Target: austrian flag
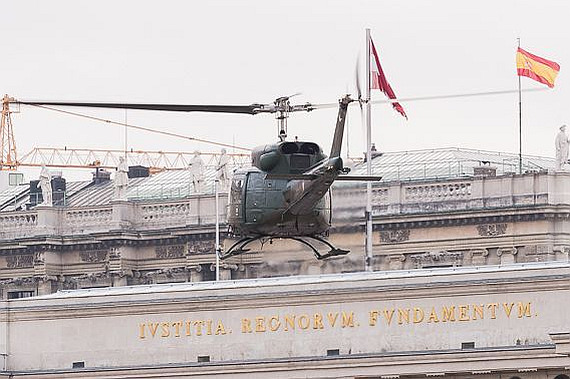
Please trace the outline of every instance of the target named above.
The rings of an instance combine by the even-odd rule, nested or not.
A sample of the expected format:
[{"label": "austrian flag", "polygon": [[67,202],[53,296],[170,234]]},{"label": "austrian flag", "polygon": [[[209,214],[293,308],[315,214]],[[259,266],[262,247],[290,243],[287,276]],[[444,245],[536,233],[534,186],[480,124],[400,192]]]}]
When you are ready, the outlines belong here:
[{"label": "austrian flag", "polygon": [[[380,89],[388,98],[393,100],[397,98],[393,90],[387,80],[381,67],[377,52],[373,42],[371,38],[370,39],[371,54],[370,61],[370,75],[371,79],[370,88],[375,89]],[[408,118],[402,106],[397,102],[393,102],[392,105],[394,109],[407,119]]]}]

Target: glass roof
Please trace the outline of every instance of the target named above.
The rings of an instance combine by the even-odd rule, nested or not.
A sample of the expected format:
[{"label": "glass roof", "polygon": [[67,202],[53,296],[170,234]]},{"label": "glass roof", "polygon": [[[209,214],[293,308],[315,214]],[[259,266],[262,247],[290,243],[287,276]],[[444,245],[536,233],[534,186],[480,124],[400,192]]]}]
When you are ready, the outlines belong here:
[{"label": "glass roof", "polygon": [[[486,165],[496,168],[498,176],[518,172],[519,158],[517,154],[468,149],[450,148],[441,149],[421,150],[383,153],[373,158],[371,163],[372,174],[382,176],[384,182],[432,179],[444,179],[458,177],[469,177],[474,175],[474,167]],[[523,172],[536,172],[554,168],[555,160],[551,158],[523,155]],[[351,171],[351,175],[366,175],[366,163],[360,163]]]}]

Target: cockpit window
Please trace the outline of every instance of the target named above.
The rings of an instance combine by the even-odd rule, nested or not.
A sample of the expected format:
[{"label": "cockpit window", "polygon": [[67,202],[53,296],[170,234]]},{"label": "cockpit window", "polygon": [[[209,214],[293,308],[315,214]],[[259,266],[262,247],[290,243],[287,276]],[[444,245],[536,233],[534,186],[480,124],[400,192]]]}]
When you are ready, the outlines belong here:
[{"label": "cockpit window", "polygon": [[303,143],[300,148],[300,152],[306,154],[314,155],[318,153],[319,151],[320,150],[318,145],[314,143],[306,142],[308,143]]},{"label": "cockpit window", "polygon": [[298,145],[296,143],[292,142],[288,142],[281,145],[281,149],[282,153],[286,154],[290,154],[297,153],[299,149]]}]

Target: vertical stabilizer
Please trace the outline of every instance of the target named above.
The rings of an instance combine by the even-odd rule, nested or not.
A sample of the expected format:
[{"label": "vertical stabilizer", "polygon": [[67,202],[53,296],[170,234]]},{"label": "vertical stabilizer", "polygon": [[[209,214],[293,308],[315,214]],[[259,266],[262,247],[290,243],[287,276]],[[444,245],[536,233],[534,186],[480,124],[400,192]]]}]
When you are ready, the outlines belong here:
[{"label": "vertical stabilizer", "polygon": [[333,141],[329,158],[340,157],[341,150],[344,130],[345,124],[348,105],[350,103],[353,101],[348,94],[339,101],[339,110],[334,135]]}]

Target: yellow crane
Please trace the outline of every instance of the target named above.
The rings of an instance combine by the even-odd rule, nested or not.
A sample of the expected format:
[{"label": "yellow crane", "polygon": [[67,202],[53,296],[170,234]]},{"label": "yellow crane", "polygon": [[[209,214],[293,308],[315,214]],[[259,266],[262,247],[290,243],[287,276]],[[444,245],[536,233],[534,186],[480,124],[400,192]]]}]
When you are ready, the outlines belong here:
[{"label": "yellow crane", "polygon": [[[138,165],[148,167],[153,172],[175,169],[183,169],[188,167],[191,157],[196,152],[132,150],[103,149],[36,147],[27,153],[18,158],[11,114],[19,112],[19,103],[16,111],[10,109],[10,103],[18,103],[15,99],[6,94],[2,100],[2,113],[0,127],[0,171],[13,171],[20,167],[38,167],[42,166],[64,168],[103,168],[112,169],[117,167],[120,156],[126,156],[128,164],[132,166]],[[39,106],[40,108],[99,121],[114,125],[142,130],[174,137],[216,145],[228,148],[236,148],[240,150],[250,150],[231,145],[134,125],[122,123],[49,107]],[[249,164],[250,157],[249,153],[228,153],[235,167],[241,167]],[[213,166],[217,164],[220,153],[200,152],[200,156],[205,157],[205,166]]]}]

